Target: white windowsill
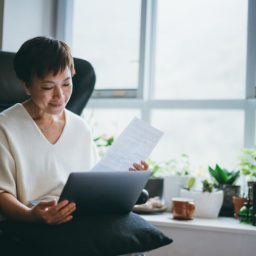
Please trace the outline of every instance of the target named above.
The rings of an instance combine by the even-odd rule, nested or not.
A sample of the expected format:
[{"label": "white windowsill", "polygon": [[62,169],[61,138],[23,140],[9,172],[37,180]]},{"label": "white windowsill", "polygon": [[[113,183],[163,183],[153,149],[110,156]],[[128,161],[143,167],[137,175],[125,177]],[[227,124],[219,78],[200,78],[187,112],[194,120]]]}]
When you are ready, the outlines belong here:
[{"label": "white windowsill", "polygon": [[172,215],[169,213],[163,213],[165,214],[149,215],[140,215],[145,219],[154,225],[161,227],[172,227],[186,229],[206,230],[208,231],[223,232],[241,234],[252,235],[256,235],[256,227],[248,224],[242,224],[237,220],[233,218],[224,217],[220,217],[216,219],[202,219],[196,218],[192,220],[187,221],[183,221],[177,220],[172,219]]}]

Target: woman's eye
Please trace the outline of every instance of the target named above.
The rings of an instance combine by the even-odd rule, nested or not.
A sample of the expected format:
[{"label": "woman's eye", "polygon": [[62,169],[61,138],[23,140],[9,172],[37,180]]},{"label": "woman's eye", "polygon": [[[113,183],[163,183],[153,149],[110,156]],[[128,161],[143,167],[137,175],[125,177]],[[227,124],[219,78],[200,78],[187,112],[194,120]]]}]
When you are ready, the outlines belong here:
[{"label": "woman's eye", "polygon": [[65,87],[70,86],[70,83],[68,83],[66,84],[62,85]]},{"label": "woman's eye", "polygon": [[52,87],[44,87],[41,89],[46,90],[50,90],[54,88]]}]

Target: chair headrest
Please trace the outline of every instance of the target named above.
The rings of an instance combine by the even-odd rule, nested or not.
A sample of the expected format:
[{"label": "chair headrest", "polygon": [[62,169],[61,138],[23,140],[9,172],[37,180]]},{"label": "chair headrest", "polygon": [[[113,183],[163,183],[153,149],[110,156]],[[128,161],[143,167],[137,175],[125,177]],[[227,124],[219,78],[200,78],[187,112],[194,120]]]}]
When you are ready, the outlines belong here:
[{"label": "chair headrest", "polygon": [[[15,53],[10,52],[0,51],[0,92],[1,90],[0,99],[0,112],[9,107],[19,102],[22,102],[28,98],[20,82],[17,78],[13,66],[13,61]],[[82,111],[86,105],[93,91],[95,85],[96,79],[95,71],[92,66],[88,61],[74,57],[74,61],[76,73],[72,79],[73,81],[73,92],[67,107],[71,111],[80,115]]]}]

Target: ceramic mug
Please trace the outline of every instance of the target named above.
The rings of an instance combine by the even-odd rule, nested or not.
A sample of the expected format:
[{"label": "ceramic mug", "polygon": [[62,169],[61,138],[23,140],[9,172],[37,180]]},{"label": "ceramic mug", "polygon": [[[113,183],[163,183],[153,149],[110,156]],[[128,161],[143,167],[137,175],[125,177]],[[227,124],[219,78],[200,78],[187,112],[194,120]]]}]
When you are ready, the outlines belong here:
[{"label": "ceramic mug", "polygon": [[183,220],[189,220],[193,219],[193,217],[195,210],[195,206],[194,202],[190,199],[182,198],[173,198],[172,201],[172,211],[173,217],[174,219]]}]

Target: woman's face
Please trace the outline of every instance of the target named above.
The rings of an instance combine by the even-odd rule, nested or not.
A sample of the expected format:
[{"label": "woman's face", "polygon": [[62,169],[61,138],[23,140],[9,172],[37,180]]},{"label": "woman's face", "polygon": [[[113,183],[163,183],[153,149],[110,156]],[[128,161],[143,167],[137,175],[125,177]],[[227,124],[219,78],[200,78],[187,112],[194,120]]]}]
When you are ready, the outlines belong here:
[{"label": "woman's face", "polygon": [[72,82],[72,78],[70,70],[67,66],[64,71],[60,72],[56,75],[50,74],[47,75],[42,79],[35,76],[32,78],[32,82],[30,86],[26,88],[27,93],[30,95],[33,102],[40,110],[49,114],[58,114],[62,113],[71,96],[73,87]]}]

